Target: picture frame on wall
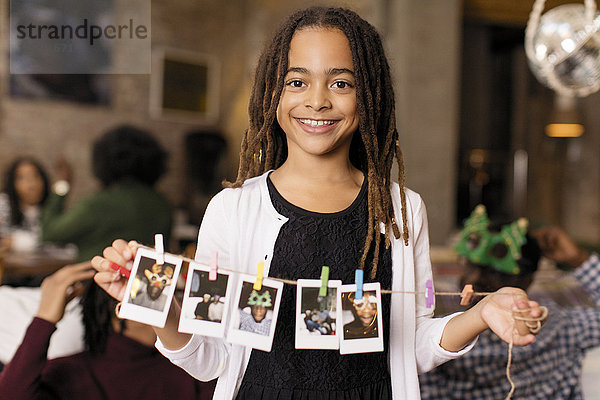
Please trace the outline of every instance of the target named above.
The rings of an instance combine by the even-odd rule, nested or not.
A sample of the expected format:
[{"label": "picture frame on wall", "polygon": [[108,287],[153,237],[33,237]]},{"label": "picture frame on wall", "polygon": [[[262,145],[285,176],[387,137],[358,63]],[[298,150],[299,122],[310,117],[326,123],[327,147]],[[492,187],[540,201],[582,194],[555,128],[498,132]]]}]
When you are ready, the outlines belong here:
[{"label": "picture frame on wall", "polygon": [[204,124],[213,124],[217,121],[219,112],[219,96],[220,64],[217,57],[207,54],[186,50],[164,47],[152,49],[152,70],[150,88],[150,114],[152,118]]}]

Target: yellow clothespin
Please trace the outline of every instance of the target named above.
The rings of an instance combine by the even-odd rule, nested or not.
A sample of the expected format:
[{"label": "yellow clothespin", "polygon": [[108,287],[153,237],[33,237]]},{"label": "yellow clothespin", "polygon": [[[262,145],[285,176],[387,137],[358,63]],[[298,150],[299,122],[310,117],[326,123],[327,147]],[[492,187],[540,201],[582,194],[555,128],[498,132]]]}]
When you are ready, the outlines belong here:
[{"label": "yellow clothespin", "polygon": [[255,283],[254,282],[253,289],[259,291],[260,291],[262,287],[263,274],[264,266],[264,262],[262,261],[258,263],[257,267],[257,271]]}]

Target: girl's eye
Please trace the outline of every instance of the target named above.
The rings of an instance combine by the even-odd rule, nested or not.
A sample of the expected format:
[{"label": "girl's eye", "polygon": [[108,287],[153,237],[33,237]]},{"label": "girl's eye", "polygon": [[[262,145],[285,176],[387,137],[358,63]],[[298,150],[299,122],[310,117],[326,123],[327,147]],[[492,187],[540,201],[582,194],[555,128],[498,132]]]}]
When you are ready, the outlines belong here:
[{"label": "girl's eye", "polygon": [[292,87],[295,88],[300,88],[304,86],[304,83],[300,80],[292,80],[288,82],[287,85]]},{"label": "girl's eye", "polygon": [[336,81],[333,85],[334,88],[339,89],[345,89],[350,88],[353,86],[349,83],[344,81]]}]

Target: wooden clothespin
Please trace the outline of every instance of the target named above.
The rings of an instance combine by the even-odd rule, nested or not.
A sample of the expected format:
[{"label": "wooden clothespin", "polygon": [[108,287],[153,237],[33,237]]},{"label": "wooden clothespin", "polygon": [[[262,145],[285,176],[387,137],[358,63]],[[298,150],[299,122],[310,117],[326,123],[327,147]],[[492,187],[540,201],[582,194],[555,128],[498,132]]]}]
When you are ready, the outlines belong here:
[{"label": "wooden clothespin", "polygon": [[211,259],[209,275],[209,280],[214,282],[217,278],[217,267],[218,253],[214,250],[211,255]]},{"label": "wooden clothespin", "polygon": [[156,262],[159,266],[164,264],[164,244],[163,235],[159,233],[155,234],[155,250],[157,254],[157,257]]},{"label": "wooden clothespin", "polygon": [[473,287],[471,284],[466,284],[463,289],[461,294],[461,298],[460,305],[465,306],[469,304],[471,300],[472,296],[474,292]]},{"label": "wooden clothespin", "polygon": [[263,274],[264,266],[264,262],[262,261],[258,263],[257,267],[257,271],[255,283],[254,282],[253,289],[259,291],[260,291],[262,287]]},{"label": "wooden clothespin", "polygon": [[318,297],[325,297],[327,296],[327,292],[329,275],[329,268],[328,266],[324,266],[322,267],[321,276],[321,284]]},{"label": "wooden clothespin", "polygon": [[355,270],[355,282],[356,286],[355,299],[358,300],[362,299],[363,295],[363,271],[362,269],[359,269]]},{"label": "wooden clothespin", "polygon": [[426,283],[425,297],[426,301],[426,305],[427,309],[432,307],[434,303],[434,299],[433,282],[432,280],[427,280]]}]

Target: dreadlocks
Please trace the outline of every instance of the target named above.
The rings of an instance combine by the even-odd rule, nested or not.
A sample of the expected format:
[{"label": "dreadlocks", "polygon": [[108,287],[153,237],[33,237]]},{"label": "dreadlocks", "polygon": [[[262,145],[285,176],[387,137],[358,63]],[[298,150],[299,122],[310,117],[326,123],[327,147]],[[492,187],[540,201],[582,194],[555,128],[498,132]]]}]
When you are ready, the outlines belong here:
[{"label": "dreadlocks", "polygon": [[224,183],[228,187],[240,187],[245,180],[281,166],[287,157],[287,145],[284,133],[276,119],[276,111],[284,86],[285,75],[288,68],[288,54],[292,37],[297,30],[309,27],[340,29],[349,40],[356,82],[357,110],[359,117],[359,132],[353,137],[350,150],[350,160],[359,170],[366,171],[368,182],[368,230],[359,268],[363,269],[370,249],[375,249],[371,273],[373,279],[376,273],[381,239],[379,224],[384,223],[386,248],[390,246],[390,229],[396,239],[400,238],[400,232],[394,216],[390,188],[391,181],[390,176],[394,155],[398,161],[402,219],[404,243],[408,245],[408,230],[406,222],[405,178],[402,154],[400,149],[395,121],[395,108],[393,88],[389,68],[379,35],[371,25],[349,9],[313,7],[292,14],[279,28],[270,44],[263,52],[259,60],[249,106],[249,127],[242,140],[238,174],[235,183]]},{"label": "dreadlocks", "polygon": [[[81,300],[82,308],[84,331],[84,340],[86,348],[94,355],[98,355],[104,353],[107,343],[109,334],[113,331],[112,319],[117,301],[110,296],[103,290],[91,279],[87,285]],[[125,320],[120,320],[120,330],[122,333],[125,329]]]}]

